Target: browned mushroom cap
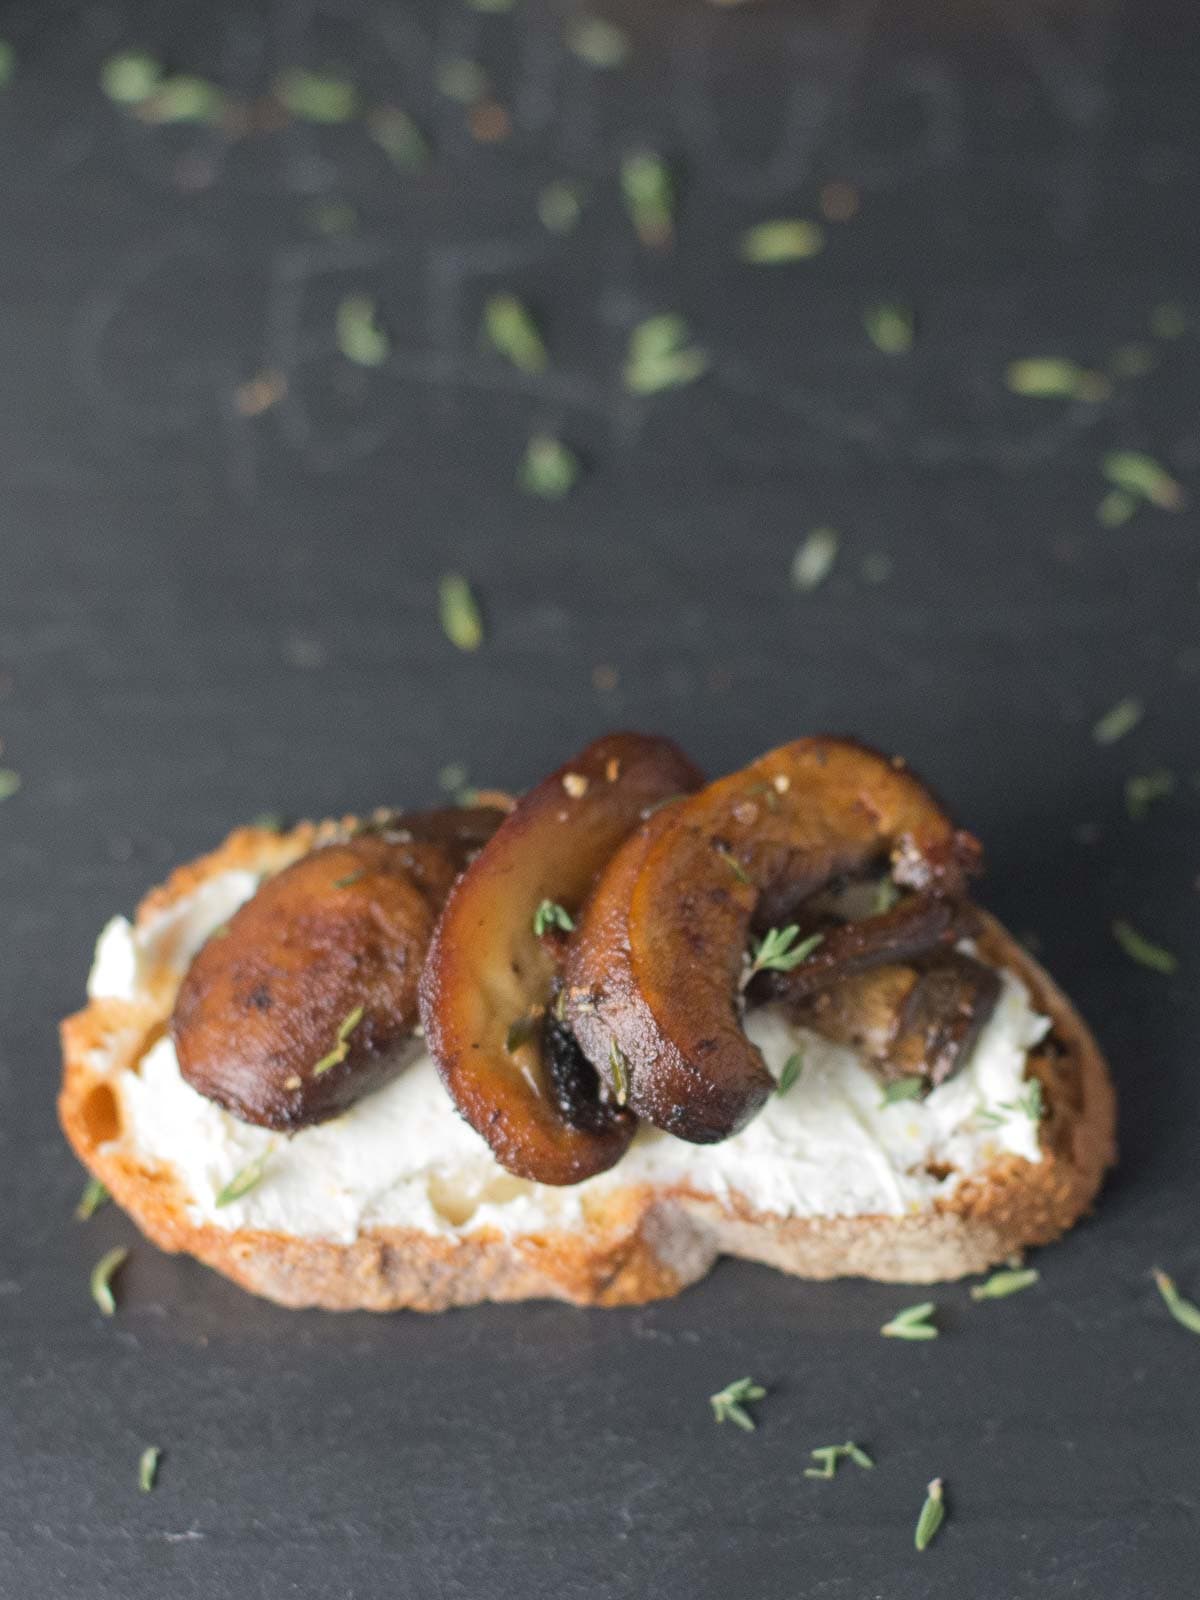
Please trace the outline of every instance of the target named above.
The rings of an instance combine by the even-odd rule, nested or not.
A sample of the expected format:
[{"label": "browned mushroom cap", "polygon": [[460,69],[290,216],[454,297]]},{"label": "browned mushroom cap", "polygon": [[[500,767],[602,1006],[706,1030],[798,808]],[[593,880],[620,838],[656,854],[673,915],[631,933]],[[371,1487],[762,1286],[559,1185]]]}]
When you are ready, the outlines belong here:
[{"label": "browned mushroom cap", "polygon": [[875,1067],[885,1082],[918,1076],[931,1088],[947,1080],[965,1064],[998,999],[1002,983],[994,969],[957,950],[945,950],[914,963],[887,965],[850,977],[795,1004],[785,1002],[790,1017],[833,1041],[851,1046]]},{"label": "browned mushroom cap", "polygon": [[811,923],[801,914],[797,930],[800,938],[819,932],[820,943],[802,963],[784,970],[768,968],[755,973],[746,988],[750,1001],[782,1000],[797,1003],[845,979],[887,964],[907,961],[949,944],[975,930],[979,917],[969,902],[950,900],[928,892],[905,897],[887,911],[859,919],[839,922],[826,917]]},{"label": "browned mushroom cap", "polygon": [[417,983],[437,913],[460,867],[501,819],[497,811],[451,810],[391,818],[387,826],[311,852],[269,880],[196,955],[181,985],[170,1026],[183,1076],[194,1088],[245,1121],[290,1131],[335,1116],[395,1075],[410,1057],[406,1048],[417,1019]]},{"label": "browned mushroom cap", "polygon": [[774,1085],[760,1055],[743,1033],[739,999],[748,934],[760,905],[795,906],[838,878],[859,876],[886,862],[896,882],[937,898],[959,898],[980,854],[975,840],[957,830],[929,791],[899,763],[849,741],[815,737],[782,747],[668,811],[661,825],[632,839],[607,870],[573,939],[568,963],[566,1014],[587,1055],[611,1087],[623,1082],[631,1109],[673,1134],[699,1144],[721,1140],[735,1132],[757,1111]]},{"label": "browned mushroom cap", "polygon": [[669,796],[698,788],[701,775],[671,741],[624,732],[599,739],[526,795],[456,885],[441,916],[421,981],[421,1018],[443,1081],[462,1115],[487,1140],[500,1163],[518,1176],[549,1184],[572,1184],[615,1165],[634,1134],[635,1122],[614,1093],[601,1093],[599,1080],[559,1018],[549,1013],[561,958],[558,940],[535,933],[535,917],[542,902],[551,902],[573,919],[612,852],[650,809]]}]

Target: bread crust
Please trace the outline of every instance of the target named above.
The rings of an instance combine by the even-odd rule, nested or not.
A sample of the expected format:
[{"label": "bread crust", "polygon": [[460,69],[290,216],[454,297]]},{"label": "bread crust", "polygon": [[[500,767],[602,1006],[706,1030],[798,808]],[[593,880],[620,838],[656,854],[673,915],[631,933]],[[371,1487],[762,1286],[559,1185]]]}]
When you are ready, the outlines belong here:
[{"label": "bread crust", "polygon": [[[174,1170],[140,1157],[121,1137],[119,1101],[96,1054],[131,1069],[167,1025],[178,976],[152,973],[144,1000],[95,999],[61,1025],[64,1071],[58,1106],[61,1125],[74,1151],[152,1241],[168,1252],[186,1252],[253,1292],[290,1307],[437,1311],[478,1302],[552,1298],[594,1306],[632,1305],[672,1295],[704,1275],[722,1253],[762,1262],[792,1274],[815,1279],[854,1275],[895,1282],[926,1283],[977,1273],[1029,1247],[1053,1241],[1089,1210],[1115,1154],[1115,1100],[1105,1060],[1083,1020],[1038,963],[994,919],[986,916],[978,944],[984,957],[1020,975],[1053,1030],[1029,1062],[1045,1093],[1041,1162],[1006,1155],[917,1214],[789,1219],[679,1185],[634,1184],[608,1193],[590,1212],[587,1228],[512,1235],[484,1227],[449,1236],[396,1227],[371,1228],[345,1244],[247,1228],[232,1230],[193,1221]],[[216,850],[179,869],[140,904],[136,921],[143,926],[214,875],[237,868],[275,871],[348,825],[304,823],[281,835],[256,828],[239,828]]]}]

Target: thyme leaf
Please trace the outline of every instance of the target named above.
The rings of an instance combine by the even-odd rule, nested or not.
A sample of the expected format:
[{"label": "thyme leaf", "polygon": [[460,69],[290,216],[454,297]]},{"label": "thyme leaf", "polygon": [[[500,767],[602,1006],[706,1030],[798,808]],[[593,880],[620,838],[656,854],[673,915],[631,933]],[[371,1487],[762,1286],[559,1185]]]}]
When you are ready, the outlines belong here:
[{"label": "thyme leaf", "polygon": [[1131,451],[1116,451],[1105,455],[1102,464],[1103,475],[1119,489],[1137,499],[1144,500],[1162,510],[1176,512],[1184,507],[1187,497],[1182,485],[1154,458],[1144,453]]},{"label": "thyme leaf", "polygon": [[709,1397],[715,1421],[719,1423],[729,1420],[744,1431],[754,1431],[756,1426],[754,1419],[745,1409],[745,1403],[758,1401],[765,1397],[766,1389],[747,1376],[735,1381],[716,1394]]},{"label": "thyme leaf", "polygon": [[1126,921],[1117,918],[1112,924],[1112,934],[1121,948],[1130,959],[1143,966],[1168,976],[1175,974],[1178,969],[1178,959],[1173,952],[1148,940]]},{"label": "thyme leaf", "polygon": [[714,846],[715,853],[730,869],[739,883],[745,885],[750,885],[752,880],[734,854],[729,850],[720,846]]},{"label": "thyme leaf", "polygon": [[319,1077],[343,1061],[349,1053],[349,1037],[362,1021],[365,1007],[360,1004],[351,1010],[338,1026],[335,1045],[326,1056],[316,1063],[313,1069],[313,1077]]},{"label": "thyme leaf", "polygon": [[397,167],[410,172],[420,171],[429,165],[430,152],[428,143],[419,126],[407,112],[397,106],[384,106],[371,111],[366,120],[367,131],[372,140]]},{"label": "thyme leaf", "polygon": [[439,580],[439,612],[442,629],[449,641],[461,650],[469,652],[478,649],[483,640],[483,624],[478,604],[466,579],[458,573],[448,573]]},{"label": "thyme leaf", "polygon": [[1115,743],[1136,728],[1143,718],[1144,710],[1142,702],[1134,697],[1125,697],[1114,705],[1095,722],[1092,729],[1092,737],[1096,743],[1105,746]]},{"label": "thyme leaf", "polygon": [[74,1210],[75,1221],[83,1222],[89,1220],[111,1197],[105,1185],[100,1179],[93,1177],[88,1181]]},{"label": "thyme leaf", "polygon": [[529,441],[517,475],[518,485],[527,492],[546,499],[560,499],[568,495],[578,479],[580,467],[579,458],[562,440],[546,434],[536,434]]},{"label": "thyme leaf", "polygon": [[776,1093],[783,1096],[794,1084],[800,1075],[802,1063],[799,1052],[793,1052],[785,1061],[779,1075],[776,1086]]},{"label": "thyme leaf", "polygon": [[815,1448],[810,1453],[812,1458],[821,1464],[816,1468],[804,1468],[804,1475],[810,1478],[827,1480],[834,1478],[840,1459],[849,1459],[861,1468],[869,1470],[873,1468],[875,1464],[872,1458],[855,1443],[848,1441],[843,1444]]},{"label": "thyme leaf", "polygon": [[644,320],[632,330],[624,372],[625,387],[634,394],[649,395],[696,381],[709,369],[708,354],[700,348],[689,344],[690,334],[685,320],[676,313],[663,313]]},{"label": "thyme leaf", "polygon": [[833,528],[821,527],[811,531],[797,549],[791,564],[790,574],[793,587],[802,592],[812,592],[829,576],[833,569],[839,548],[839,536]]},{"label": "thyme leaf", "polygon": [[489,297],[484,306],[482,332],[486,342],[520,371],[527,373],[541,372],[548,366],[548,353],[540,332],[528,308],[512,293],[499,293]]},{"label": "thyme leaf", "polygon": [[903,305],[884,303],[877,303],[867,307],[863,314],[863,324],[869,338],[880,352],[889,355],[898,355],[911,351],[915,338],[915,322],[911,309]]},{"label": "thyme leaf", "polygon": [[378,318],[378,308],[375,299],[363,293],[344,297],[336,309],[336,338],[339,351],[348,360],[363,367],[377,367],[385,362],[390,352],[390,341]]},{"label": "thyme leaf", "polygon": [[142,103],[154,93],[163,75],[161,62],[141,52],[124,52],[108,58],[101,66],[100,81],[102,91],[114,104],[131,106]]},{"label": "thyme leaf", "polygon": [[753,948],[749,977],[762,970],[791,971],[805,960],[824,941],[824,934],[816,933],[796,942],[799,936],[799,929],[795,924],[784,928],[773,928],[768,930]]},{"label": "thyme leaf", "polygon": [[554,180],[540,192],[537,203],[537,212],[542,225],[551,233],[564,235],[572,231],[579,221],[582,209],[582,194],[579,186],[564,180]]},{"label": "thyme leaf", "polygon": [[918,1075],[906,1075],[893,1080],[886,1085],[880,1102],[881,1108],[921,1097],[925,1083],[925,1079]]},{"label": "thyme leaf", "polygon": [[640,241],[647,248],[659,250],[667,248],[672,242],[674,235],[674,187],[669,170],[660,156],[651,151],[635,151],[626,156],[621,165],[621,185],[627,211]]},{"label": "thyme leaf", "polygon": [[1175,791],[1176,781],[1173,771],[1160,768],[1141,775],[1131,775],[1125,782],[1125,796],[1127,811],[1132,821],[1139,822],[1145,820],[1153,803],[1170,796]]},{"label": "thyme leaf", "polygon": [[882,1336],[910,1340],[929,1340],[939,1336],[939,1330],[929,1320],[937,1309],[934,1302],[924,1302],[903,1309],[881,1328]]},{"label": "thyme leaf", "polygon": [[915,1528],[914,1539],[915,1548],[919,1551],[924,1551],[936,1535],[944,1520],[945,1514],[944,1491],[943,1480],[936,1478],[928,1484],[926,1500],[923,1505]]},{"label": "thyme leaf", "polygon": [[274,96],[294,118],[318,124],[336,124],[350,122],[360,109],[358,93],[353,83],[334,75],[293,67],[279,74],[273,85]]},{"label": "thyme leaf", "polygon": [[557,928],[570,933],[575,927],[574,918],[559,904],[549,899],[543,899],[536,908],[533,920],[533,929],[535,936],[540,937],[551,928]]},{"label": "thyme leaf", "polygon": [[1024,1269],[1008,1269],[995,1272],[983,1282],[971,1287],[970,1296],[973,1301],[980,1301],[1004,1298],[1021,1291],[1037,1283],[1040,1277],[1038,1270],[1033,1268]]},{"label": "thyme leaf", "polygon": [[1191,1332],[1200,1334],[1200,1308],[1181,1295],[1172,1277],[1162,1270],[1155,1268],[1153,1274],[1158,1289],[1172,1317]]},{"label": "thyme leaf", "polygon": [[1025,397],[1070,399],[1095,402],[1107,398],[1111,393],[1111,384],[1103,374],[1081,367],[1073,361],[1051,357],[1033,357],[1011,362],[1006,371],[1006,383],[1011,392]]},{"label": "thyme leaf", "polygon": [[268,1163],[273,1152],[273,1147],[269,1146],[236,1173],[218,1193],[214,1203],[217,1208],[223,1207],[243,1197],[258,1185],[264,1176]]},{"label": "thyme leaf", "polygon": [[581,60],[598,70],[610,70],[622,65],[629,55],[630,41],[627,32],[606,20],[595,16],[580,16],[567,29],[565,40],[568,49]]},{"label": "thyme leaf", "polygon": [[816,222],[795,218],[780,218],[762,221],[746,230],[741,237],[739,251],[742,261],[757,265],[771,265],[810,259],[820,253],[825,243],[824,229]]},{"label": "thyme leaf", "polygon": [[148,1446],[139,1457],[138,1480],[140,1490],[144,1493],[150,1493],[154,1488],[162,1453],[159,1446]]},{"label": "thyme leaf", "polygon": [[115,1314],[116,1305],[112,1287],[112,1280],[128,1257],[130,1251],[124,1247],[115,1247],[104,1254],[95,1265],[90,1276],[90,1286],[92,1297],[102,1314],[109,1317]]}]

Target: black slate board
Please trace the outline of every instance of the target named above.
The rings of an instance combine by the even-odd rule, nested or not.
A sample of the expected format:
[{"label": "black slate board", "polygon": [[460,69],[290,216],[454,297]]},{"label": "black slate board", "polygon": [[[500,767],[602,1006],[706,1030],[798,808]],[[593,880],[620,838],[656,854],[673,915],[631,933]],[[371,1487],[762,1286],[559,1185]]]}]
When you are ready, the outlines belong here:
[{"label": "black slate board", "polygon": [[[1198,34],[1188,5],[627,6],[631,63],[602,75],[561,51],[561,19],[534,4],[491,18],[460,6],[264,4],[5,5],[0,17],[18,64],[0,103],[0,737],[23,788],[0,808],[0,1594],[24,1600],[262,1597],[822,1597],[1130,1600],[1195,1592],[1198,1343],[1168,1319],[1148,1275],[1158,1261],[1200,1292],[1196,1234],[1197,576],[1195,517],[1145,510],[1116,531],[1096,523],[1106,450],[1146,448],[1197,487],[1197,337],[1150,338],[1152,308],[1196,301]],[[54,1126],[55,1020],[77,1003],[100,923],[241,819],[268,808],[313,815],[436,795],[439,769],[465,760],[473,778],[518,787],[612,724],[668,730],[715,771],[805,730],[846,729],[909,754],[990,846],[989,903],[1040,950],[1098,1027],[1122,1090],[1122,1164],[1095,1219],[1041,1258],[1041,1286],[998,1305],[939,1290],[940,1340],[899,1346],[876,1331],[913,1293],[854,1282],[811,1286],[731,1262],[677,1301],[623,1313],[531,1304],[426,1318],[287,1314],[143,1243],[111,1207],[85,1227],[69,1219],[82,1179]],[[439,153],[428,177],[397,174],[356,126],[292,129],[232,144],[211,130],[144,127],[98,93],[99,63],[133,45],[251,95],[283,64],[344,62],[370,100],[397,99],[425,124]],[[628,326],[655,310],[683,311],[713,368],[694,389],[635,402],[619,383]],[[683,180],[678,249],[660,260],[631,241],[614,178],[622,150],[640,141],[667,152]],[[763,215],[815,215],[822,184],[857,185],[862,208],[809,264],[767,271],[736,263],[737,234]],[[1148,343],[1155,369],[1093,404],[1018,399],[1003,384],[1012,358],[1056,353],[1099,367],[1127,343]],[[555,357],[548,377],[521,379],[476,346],[480,302],[505,286],[537,308]],[[515,123],[509,140],[484,147],[430,85],[433,59],[482,59]],[[559,429],[588,459],[587,478],[563,507],[519,495],[513,464],[534,428]],[[334,350],[333,307],[351,290],[377,295],[395,347],[384,369],[354,370]],[[474,657],[454,652],[436,624],[436,578],[448,568],[468,573],[485,602],[488,641]],[[746,1371],[771,1386],[754,1436],[713,1426],[706,1396]],[[910,355],[881,356],[861,332],[862,306],[877,299],[913,305],[920,333]],[[788,587],[796,542],[821,523],[842,531],[836,570],[811,596]],[[588,183],[584,224],[560,242],[536,223],[538,189],[561,175]],[[114,1321],[101,1320],[86,1292],[91,1263],[115,1242],[133,1245]],[[1180,953],[1174,979],[1131,965],[1109,937],[1118,916]],[[877,1470],[806,1481],[807,1451],[852,1436],[873,1449]],[[1165,765],[1180,787],[1140,825],[1124,814],[1125,777]],[[265,368],[285,374],[289,396],[255,420],[236,414],[234,387]],[[926,1480],[948,1480],[951,1519],[923,1557],[911,1545]],[[1089,737],[1092,720],[1126,695],[1145,703],[1144,722],[1109,749]],[[354,231],[321,238],[310,212],[332,200],[357,209]],[[148,1442],[165,1449],[158,1489],[138,1494],[136,1458]]]}]

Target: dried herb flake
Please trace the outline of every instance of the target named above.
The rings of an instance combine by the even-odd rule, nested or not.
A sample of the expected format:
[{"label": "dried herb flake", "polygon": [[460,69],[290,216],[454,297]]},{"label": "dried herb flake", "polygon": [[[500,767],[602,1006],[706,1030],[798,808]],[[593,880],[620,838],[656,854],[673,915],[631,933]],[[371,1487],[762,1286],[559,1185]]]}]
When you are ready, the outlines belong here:
[{"label": "dried herb flake", "polygon": [[817,1467],[804,1468],[804,1475],[810,1478],[828,1480],[834,1478],[841,1459],[848,1459],[861,1468],[867,1470],[873,1469],[875,1464],[872,1458],[859,1446],[850,1440],[843,1444],[814,1448],[809,1455],[821,1464]]},{"label": "dried herb flake", "polygon": [[547,499],[561,499],[568,495],[578,479],[580,468],[579,458],[562,440],[547,434],[536,434],[529,441],[517,473],[518,484],[525,492]]},{"label": "dried herb flake", "polygon": [[109,1317],[115,1314],[116,1305],[111,1282],[128,1257],[130,1251],[124,1247],[115,1247],[104,1254],[95,1265],[90,1276],[90,1286],[92,1297],[102,1314]]},{"label": "dried herb flake", "polygon": [[925,1079],[918,1075],[906,1075],[890,1081],[885,1087],[880,1103],[881,1108],[919,1098],[925,1086]]},{"label": "dried herb flake", "polygon": [[1030,1287],[1039,1281],[1040,1275],[1036,1268],[1006,1269],[995,1272],[982,1283],[972,1286],[970,1296],[973,1301],[980,1301],[1004,1298]]},{"label": "dried herb flake", "polygon": [[1170,977],[1177,972],[1179,963],[1173,952],[1148,940],[1125,920],[1117,919],[1111,925],[1114,938],[1127,956],[1138,964]]},{"label": "dried herb flake", "polygon": [[430,158],[429,145],[421,129],[408,113],[396,106],[384,106],[371,111],[366,120],[367,131],[375,143],[397,167],[410,172],[422,171],[428,166]]},{"label": "dried herb flake", "polygon": [[934,1302],[924,1302],[906,1308],[899,1312],[880,1329],[882,1336],[912,1341],[930,1340],[939,1336],[939,1330],[929,1320],[937,1309]]},{"label": "dried herb flake", "polygon": [[726,1388],[709,1398],[715,1421],[719,1423],[729,1420],[744,1431],[754,1431],[757,1423],[745,1409],[745,1403],[761,1400],[766,1394],[767,1390],[748,1376],[730,1383]]},{"label": "dried herb flake", "polygon": [[791,563],[790,574],[793,587],[802,592],[812,592],[831,574],[836,561],[839,545],[839,536],[833,528],[821,527],[811,531],[797,549]]},{"label": "dried herb flake", "polygon": [[610,70],[621,66],[630,55],[630,36],[621,28],[602,18],[594,16],[580,16],[571,23],[566,32],[565,41],[569,51],[597,70]]},{"label": "dried herb flake", "polygon": [[755,265],[772,265],[811,259],[820,253],[825,243],[825,231],[818,222],[797,218],[777,218],[763,221],[747,229],[741,236],[739,251],[742,260]]},{"label": "dried herb flake", "polygon": [[390,340],[379,322],[377,303],[372,297],[364,294],[354,294],[343,298],[338,305],[336,316],[336,335],[338,349],[346,359],[360,366],[377,367],[385,361],[390,351]]},{"label": "dried herb flake", "polygon": [[1170,769],[1160,768],[1147,773],[1128,777],[1125,784],[1125,797],[1128,814],[1133,821],[1140,822],[1145,820],[1153,803],[1173,795],[1176,787],[1176,776]]},{"label": "dried herb flake", "polygon": [[786,927],[769,929],[753,947],[749,975],[765,970],[789,972],[806,960],[824,940],[824,934],[818,932],[799,940],[799,929],[795,924]]},{"label": "dried herb flake", "polygon": [[74,1210],[75,1221],[83,1222],[89,1220],[111,1197],[105,1185],[100,1179],[93,1177],[88,1181]]},{"label": "dried herb flake", "polygon": [[689,343],[690,334],[685,320],[675,312],[651,316],[632,330],[624,373],[625,386],[634,394],[647,395],[694,382],[708,370],[709,358],[703,350]]},{"label": "dried herb flake", "polygon": [[1104,456],[1102,470],[1105,477],[1119,489],[1136,498],[1144,500],[1162,510],[1176,512],[1182,509],[1186,503],[1186,494],[1181,484],[1155,459],[1141,452],[1117,451]]},{"label": "dried herb flake", "polygon": [[553,927],[569,933],[575,929],[575,921],[563,906],[549,899],[543,899],[536,908],[533,920],[533,930],[536,937],[540,937]]},{"label": "dried herb flake", "polygon": [[1011,392],[1025,397],[1065,399],[1095,402],[1107,398],[1111,393],[1111,385],[1103,374],[1082,367],[1070,360],[1051,357],[1034,357],[1013,361],[1006,369],[1006,383]]},{"label": "dried herb flake", "polygon": [[321,124],[336,124],[350,122],[360,109],[358,93],[353,83],[335,75],[294,67],[279,74],[272,85],[275,97],[291,115],[301,120]]},{"label": "dried herb flake", "polygon": [[362,1021],[365,1007],[359,1004],[340,1023],[337,1030],[336,1043],[329,1053],[316,1063],[313,1069],[314,1078],[322,1075],[346,1059],[349,1052],[349,1037]]},{"label": "dried herb flake", "polygon": [[143,1451],[139,1459],[138,1472],[138,1481],[141,1492],[149,1493],[154,1489],[162,1453],[160,1447],[150,1446]]},{"label": "dried herb flake", "polygon": [[924,1551],[936,1535],[942,1525],[945,1515],[944,1491],[943,1482],[940,1478],[935,1478],[928,1486],[926,1499],[922,1508],[915,1528],[914,1539],[915,1548],[919,1551]]},{"label": "dried herb flake", "polygon": [[551,233],[564,235],[572,231],[580,219],[582,208],[582,192],[579,186],[564,180],[555,180],[544,187],[538,198],[537,211],[543,226]]},{"label": "dried herb flake", "polygon": [[797,1052],[793,1052],[785,1061],[779,1075],[776,1086],[776,1093],[783,1096],[799,1078],[802,1066],[801,1055]]},{"label": "dried herb flake", "polygon": [[108,58],[101,66],[100,83],[104,94],[116,104],[133,106],[144,102],[155,92],[163,76],[163,68],[160,62],[142,52],[125,52]]},{"label": "dried herb flake", "polygon": [[627,210],[640,242],[647,248],[661,250],[671,245],[674,234],[674,186],[668,166],[656,152],[645,150],[629,153],[621,164],[621,186]]},{"label": "dried herb flake", "polygon": [[461,650],[469,652],[478,649],[483,640],[483,624],[478,604],[466,579],[457,573],[443,575],[439,582],[439,613],[442,629],[449,641]]},{"label": "dried herb flake", "polygon": [[217,1208],[221,1208],[242,1198],[257,1186],[264,1177],[269,1160],[273,1152],[273,1147],[267,1147],[255,1158],[239,1170],[217,1194],[214,1203]]},{"label": "dried herb flake", "polygon": [[1200,1308],[1181,1295],[1172,1277],[1157,1267],[1153,1274],[1156,1284],[1163,1299],[1173,1318],[1191,1332],[1200,1334]]},{"label": "dried herb flake", "polygon": [[867,307],[863,314],[864,328],[875,347],[883,354],[897,355],[909,352],[915,341],[915,319],[910,308],[897,304],[879,303]]},{"label": "dried herb flake", "polygon": [[548,363],[548,352],[537,325],[527,307],[516,297],[508,292],[490,296],[484,306],[482,332],[486,342],[521,371],[531,373],[543,371]]},{"label": "dried herb flake", "polygon": [[1092,727],[1092,737],[1096,743],[1105,746],[1115,743],[1136,728],[1144,716],[1144,707],[1141,701],[1135,697],[1129,696],[1119,701],[1098,719]]}]

